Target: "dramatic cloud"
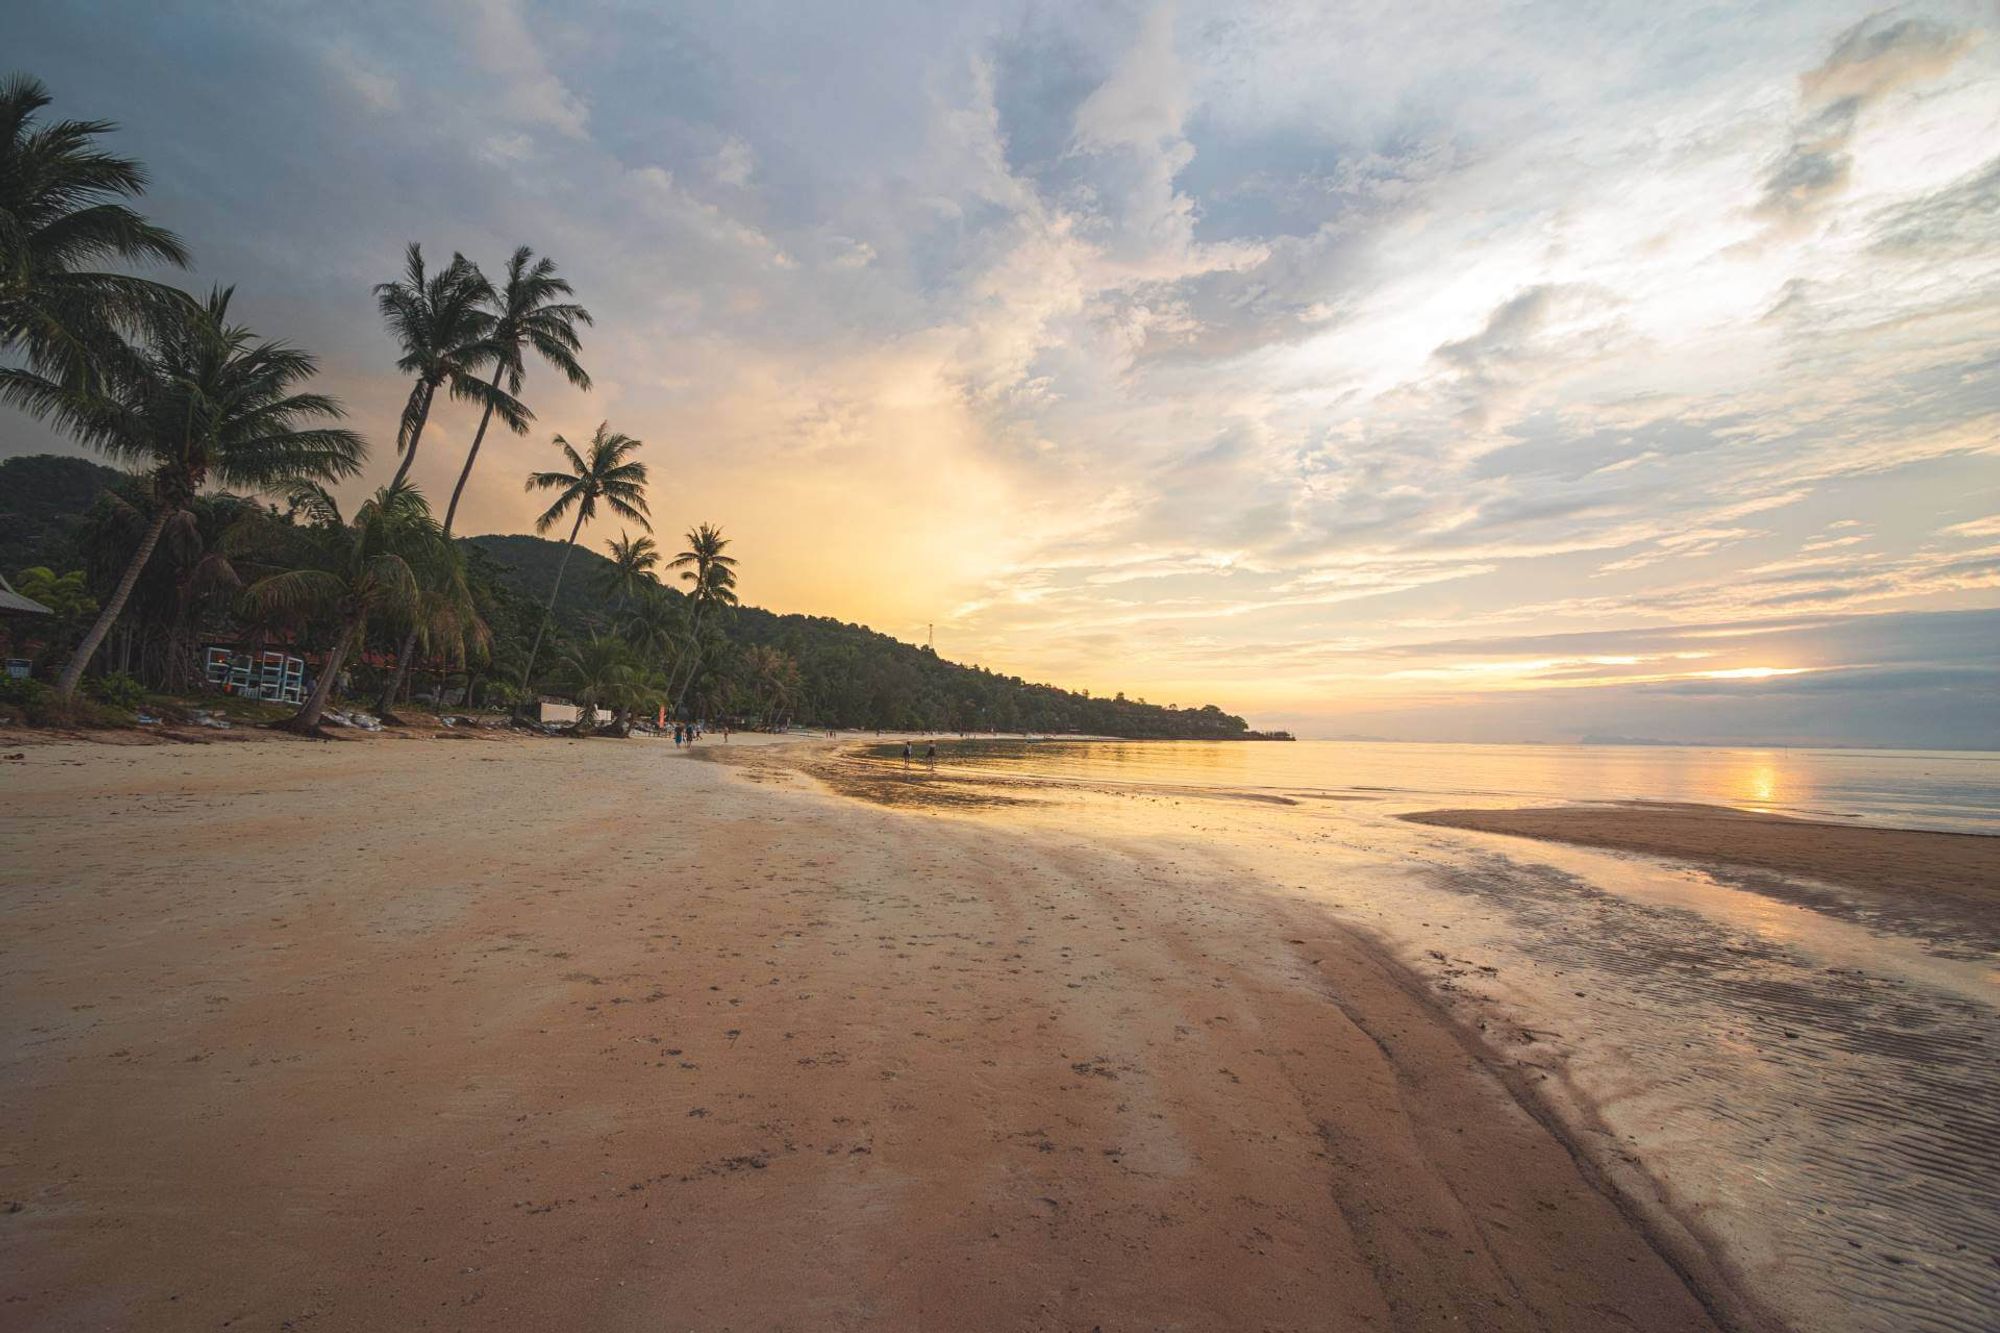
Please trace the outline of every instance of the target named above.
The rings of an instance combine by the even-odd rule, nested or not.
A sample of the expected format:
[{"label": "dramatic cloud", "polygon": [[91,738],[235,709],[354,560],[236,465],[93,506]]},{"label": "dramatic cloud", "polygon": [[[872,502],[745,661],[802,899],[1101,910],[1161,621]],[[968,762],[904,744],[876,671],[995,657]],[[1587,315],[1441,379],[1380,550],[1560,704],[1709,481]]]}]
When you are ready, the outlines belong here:
[{"label": "dramatic cloud", "polygon": [[[260,326],[312,347],[371,438],[387,443],[404,392],[368,297],[410,239],[496,265],[520,242],[556,258],[593,312],[590,396],[530,373],[531,432],[488,444],[463,508],[474,528],[522,530],[533,511],[519,484],[555,431],[586,434],[601,419],[646,440],[665,522],[721,521],[737,539],[750,600],[853,618],[910,638],[934,621],[941,651],[1035,677],[1185,703],[1214,701],[1308,731],[1544,739],[1586,732],[1993,744],[2000,617],[2000,48],[1990,3],[1931,0],[1904,7],[1766,0],[1714,9],[1378,2],[766,6],[462,0],[188,8],[27,0],[0,15],[0,42],[74,114],[115,117],[157,181],[151,203]],[[432,491],[449,486],[472,421],[444,411],[413,474]],[[0,449],[69,447],[19,418],[0,424]]]}]

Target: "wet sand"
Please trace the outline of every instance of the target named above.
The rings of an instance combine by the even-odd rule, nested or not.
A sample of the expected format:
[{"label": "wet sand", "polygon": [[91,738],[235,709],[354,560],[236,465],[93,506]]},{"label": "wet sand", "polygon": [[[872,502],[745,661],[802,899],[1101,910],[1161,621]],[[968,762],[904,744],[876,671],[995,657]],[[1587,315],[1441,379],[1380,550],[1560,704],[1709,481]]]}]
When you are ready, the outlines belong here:
[{"label": "wet sand", "polygon": [[699,763],[658,742],[386,740],[233,746],[34,745],[0,769],[0,1119],[0,1299],[8,1328],[918,1328],[1704,1329],[1716,1324],[1686,1279],[1702,1258],[1666,1236],[1679,1270],[1399,968],[1339,924],[1225,859],[874,807],[831,795],[797,770],[811,746],[750,748],[743,738]]},{"label": "wet sand", "polygon": [[[2000,948],[2000,836],[1862,827],[1694,804],[1627,802],[1614,805],[1424,811],[1401,816],[1411,822],[1675,859],[1714,868],[1769,894],[1809,903],[1836,914],[1894,918],[1981,952]],[[1847,891],[1846,902],[1813,892],[1815,883]]]},{"label": "wet sand", "polygon": [[1885,894],[1916,893],[1949,896],[1975,906],[2000,907],[2000,836],[1859,827],[1701,805],[1634,802],[1611,806],[1571,806],[1547,808],[1438,810],[1405,815],[1411,821],[1771,871]]}]

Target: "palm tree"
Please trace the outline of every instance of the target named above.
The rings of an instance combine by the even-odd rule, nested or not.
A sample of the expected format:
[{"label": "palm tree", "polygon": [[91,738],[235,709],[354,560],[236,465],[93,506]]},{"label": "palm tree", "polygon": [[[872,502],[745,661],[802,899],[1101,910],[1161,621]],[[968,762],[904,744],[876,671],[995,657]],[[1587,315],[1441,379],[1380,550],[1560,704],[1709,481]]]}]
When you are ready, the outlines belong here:
[{"label": "palm tree", "polygon": [[[496,357],[490,388],[499,389],[504,375],[507,394],[518,399],[525,377],[524,352],[529,348],[562,373],[577,389],[588,390],[593,382],[575,357],[581,346],[575,326],[593,324],[591,314],[580,305],[558,299],[572,295],[570,284],[556,275],[554,262],[546,257],[534,261],[529,247],[519,247],[508,260],[507,276],[498,293],[489,296],[494,322],[485,342]],[[443,520],[446,533],[451,534],[456,511],[479,452],[496,404],[488,400]],[[525,432],[532,414],[523,404],[519,418],[503,418],[517,434]]]},{"label": "palm tree", "polygon": [[74,692],[84,670],[122,609],[168,522],[183,511],[206,481],[213,479],[231,488],[268,491],[299,479],[336,480],[359,472],[366,446],[355,432],[323,423],[343,415],[336,399],[297,389],[317,371],[311,355],[278,341],[258,341],[249,328],[228,322],[231,289],[217,289],[202,306],[188,305],[179,318],[161,320],[151,347],[105,362],[100,393],[56,389],[46,397],[50,413],[86,444],[121,461],[147,467],[157,507],[116,588],[59,677],[58,690],[65,698]]},{"label": "palm tree", "polygon": [[[736,560],[722,553],[729,543],[716,526],[701,524],[686,534],[688,547],[670,562],[670,567],[682,569],[681,580],[692,583],[690,595],[695,606],[689,637],[690,648],[695,647],[703,611],[709,605],[734,605],[737,600],[734,590]],[[675,698],[675,715],[701,665],[698,649],[694,654],[688,678]]]},{"label": "palm tree", "polygon": [[398,428],[397,449],[402,458],[390,486],[401,487],[413,465],[437,390],[444,386],[453,397],[480,402],[523,431],[527,428],[524,410],[512,395],[498,388],[498,372],[492,384],[479,378],[479,372],[500,353],[489,340],[498,323],[487,307],[495,298],[490,284],[472,263],[456,252],[445,269],[428,275],[419,243],[407,246],[404,277],[375,287],[379,312],[402,348],[397,367],[414,378]]},{"label": "palm tree", "polygon": [[582,456],[558,433],[551,442],[561,450],[569,470],[531,473],[526,482],[527,490],[557,490],[557,498],[536,521],[536,533],[547,533],[574,507],[575,520],[523,673],[522,688],[527,688],[539,648],[556,601],[564,571],[584,523],[595,517],[600,499],[613,512],[634,522],[650,533],[649,511],[644,495],[646,465],[629,457],[643,442],[622,433],[609,431],[607,422],[599,425],[588,447],[588,457]]},{"label": "palm tree", "polygon": [[[570,346],[545,321],[525,330],[520,321],[536,318],[535,300],[566,293],[541,290],[538,298],[510,292],[510,298],[530,303],[511,328],[502,328],[508,312],[493,313],[503,300],[476,266],[456,252],[444,270],[427,276],[420,245],[408,246],[404,278],[376,286],[378,309],[404,349],[397,367],[415,377],[399,426],[398,447],[403,457],[391,484],[403,484],[413,463],[438,387],[446,387],[452,396],[483,403],[481,422],[472,449],[474,455],[495,411],[516,432],[525,432],[533,414],[513,396],[520,386],[521,341],[538,336],[579,375]],[[414,660],[415,628],[406,635],[376,709],[389,721]],[[447,534],[473,460],[470,455],[452,498],[444,528]],[[521,286],[527,280],[514,269],[527,252],[523,249],[510,262],[510,285]],[[477,377],[489,362],[494,365],[490,381]],[[504,376],[510,388],[500,388]]]},{"label": "palm tree", "polygon": [[611,563],[600,572],[600,588],[620,609],[644,594],[647,589],[657,586],[657,578],[653,571],[659,564],[660,556],[657,544],[650,536],[631,537],[624,533],[606,544]]},{"label": "palm tree", "polygon": [[38,115],[52,100],[41,82],[18,73],[0,82],[0,352],[21,352],[26,367],[0,369],[0,399],[39,413],[47,412],[50,381],[76,390],[93,387],[100,358],[119,351],[121,335],[141,332],[189,301],[184,293],[138,277],[92,270],[100,262],[189,264],[182,241],[119,201],[144,194],[147,175],[137,162],[101,151],[92,141],[116,128],[111,121],[64,120],[40,125]]},{"label": "palm tree", "polygon": [[421,493],[406,483],[382,488],[360,507],[351,522],[343,519],[331,494],[315,483],[301,483],[287,496],[298,524],[262,523],[235,539],[239,545],[279,542],[276,562],[291,566],[257,581],[244,591],[243,600],[253,615],[299,617],[331,623],[336,634],[311,692],[299,712],[282,726],[308,732],[318,725],[348,655],[362,642],[371,618],[429,618],[442,633],[480,633],[465,621],[470,599],[455,607],[450,596],[428,603],[423,589],[464,585],[456,550],[444,537]]},{"label": "palm tree", "polygon": [[557,661],[556,672],[584,711],[586,729],[594,723],[594,714],[600,703],[614,709],[614,723],[635,704],[643,690],[643,679],[632,659],[631,651],[624,641],[612,636],[594,634],[588,639],[572,645]]}]

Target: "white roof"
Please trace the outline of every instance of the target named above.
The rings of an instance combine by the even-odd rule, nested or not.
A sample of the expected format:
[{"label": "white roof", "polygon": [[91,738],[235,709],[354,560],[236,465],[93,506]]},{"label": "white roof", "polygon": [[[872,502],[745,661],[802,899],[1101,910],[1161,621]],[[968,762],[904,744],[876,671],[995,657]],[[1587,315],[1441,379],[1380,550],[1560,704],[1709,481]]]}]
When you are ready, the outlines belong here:
[{"label": "white roof", "polygon": [[49,615],[54,613],[51,608],[33,599],[18,593],[7,582],[4,577],[0,575],[0,613],[11,613]]}]

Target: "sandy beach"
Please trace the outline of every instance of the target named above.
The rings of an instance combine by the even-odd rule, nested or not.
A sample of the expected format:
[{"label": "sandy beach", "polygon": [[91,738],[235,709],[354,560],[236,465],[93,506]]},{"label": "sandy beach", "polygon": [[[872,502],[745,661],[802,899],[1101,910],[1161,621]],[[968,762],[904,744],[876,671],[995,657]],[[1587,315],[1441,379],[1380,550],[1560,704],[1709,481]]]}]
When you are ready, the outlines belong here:
[{"label": "sandy beach", "polygon": [[813,743],[757,747],[748,736],[693,760],[658,742],[388,740],[242,745],[29,745],[5,765],[0,1113],[11,1128],[0,1172],[5,1323],[16,1328],[961,1328],[1702,1329],[1716,1324],[1688,1280],[1700,1256],[1669,1258],[1407,979],[1355,935],[1216,859],[1166,859],[1040,830],[1013,832],[835,797],[798,771]]},{"label": "sandy beach", "polygon": [[[1706,866],[1770,895],[1803,902],[1836,915],[1913,921],[1983,950],[2000,948],[2000,837],[1839,824],[1706,805],[1657,802],[1628,802],[1612,805],[1424,811],[1403,816],[1411,822],[1674,859]],[[1838,890],[1838,897],[1814,890],[1815,884]]]}]

